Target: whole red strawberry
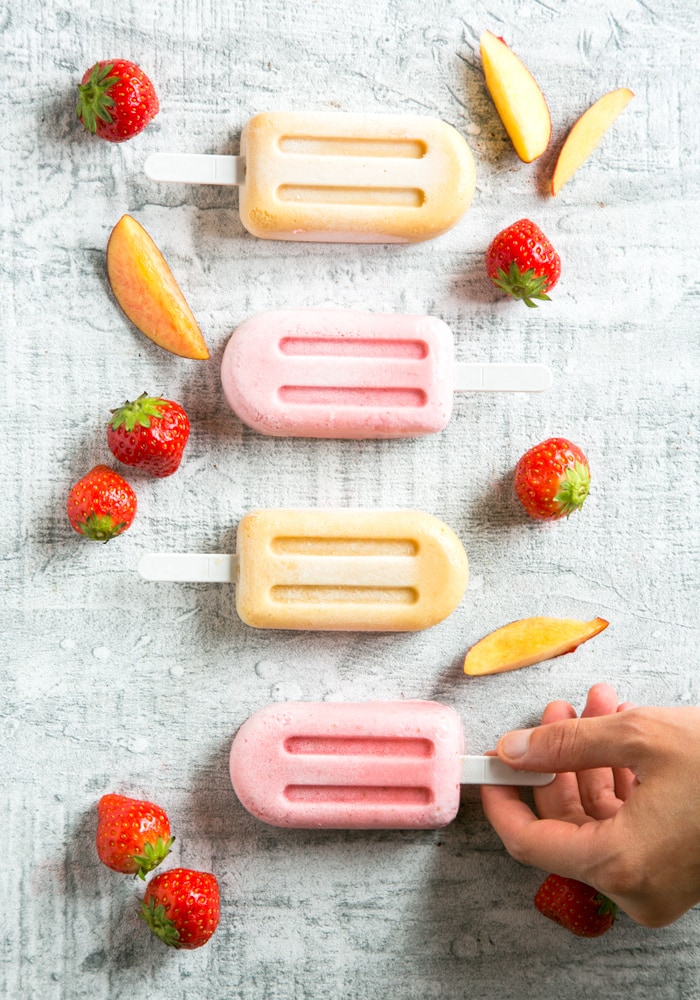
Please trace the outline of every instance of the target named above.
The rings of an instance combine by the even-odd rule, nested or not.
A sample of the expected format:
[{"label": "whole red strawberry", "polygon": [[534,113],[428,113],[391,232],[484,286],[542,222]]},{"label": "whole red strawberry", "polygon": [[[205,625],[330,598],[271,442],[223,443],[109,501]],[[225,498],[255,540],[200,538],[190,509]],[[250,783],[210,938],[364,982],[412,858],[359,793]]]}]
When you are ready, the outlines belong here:
[{"label": "whole red strawberry", "polygon": [[613,925],[618,909],[615,903],[589,885],[571,878],[550,874],[541,885],[534,898],[535,907],[545,916],[559,924],[577,936],[590,938],[597,937],[607,932]]},{"label": "whole red strawberry", "polygon": [[202,946],[210,939],[218,926],[220,911],[220,893],[218,883],[214,875],[182,868],[178,868],[158,874],[148,884],[141,907],[141,914],[155,934],[167,945],[180,949],[194,949]]},{"label": "whole red strawberry", "polygon": [[144,129],[159,111],[159,101],[151,81],[137,65],[127,60],[105,60],[97,63],[86,71],[78,88],[79,95],[75,113],[86,130],[111,142],[121,142],[132,138]]},{"label": "whole red strawberry", "polygon": [[498,288],[515,298],[523,300],[528,307],[536,307],[534,299],[550,301],[546,293],[556,285],[561,273],[561,263],[560,258],[550,241],[534,223],[527,219],[521,219],[496,235],[486,252],[486,266],[487,274]]},{"label": "whole red strawberry", "polygon": [[137,501],[135,493],[123,477],[105,465],[97,465],[84,477],[71,488],[67,501],[67,513],[71,525],[76,532],[92,540],[105,542],[128,529],[134,520],[137,508]]},{"label": "whole red strawberry", "polygon": [[100,799],[97,807],[98,819],[96,842],[98,856],[103,863],[112,870],[145,878],[145,874],[157,867],[169,853],[174,839],[170,834],[169,820],[163,809],[149,801],[132,799],[118,794],[106,794]]},{"label": "whole red strawberry", "polygon": [[515,469],[515,488],[522,505],[531,517],[541,520],[554,520],[564,517],[581,508],[589,493],[590,481],[590,471],[587,458],[579,448],[565,438],[550,438],[528,450],[519,460]]},{"label": "whole red strawberry", "polygon": [[120,407],[112,411],[112,419],[107,427],[107,442],[115,457],[124,464],[135,467],[157,477],[165,477],[173,474],[179,467],[190,430],[190,424],[185,410],[176,402],[143,394],[133,402],[127,401]]}]

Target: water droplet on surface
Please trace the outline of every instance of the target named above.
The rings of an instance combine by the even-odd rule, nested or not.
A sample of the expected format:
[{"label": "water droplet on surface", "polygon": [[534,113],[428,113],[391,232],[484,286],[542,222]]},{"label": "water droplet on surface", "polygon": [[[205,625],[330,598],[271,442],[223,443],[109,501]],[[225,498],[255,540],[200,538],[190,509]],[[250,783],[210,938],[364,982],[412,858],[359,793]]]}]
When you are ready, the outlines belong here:
[{"label": "water droplet on surface", "polygon": [[60,648],[67,651],[75,650],[77,644],[74,639],[68,638],[64,638],[60,643]]},{"label": "water droplet on surface", "polygon": [[468,135],[476,136],[481,134],[482,129],[477,123],[471,123],[466,126],[465,131]]},{"label": "water droplet on surface", "polygon": [[273,700],[278,701],[295,701],[301,699],[301,690],[299,686],[292,682],[281,682],[274,685],[271,689],[270,694]]},{"label": "water droplet on surface", "polygon": [[104,646],[100,646],[93,649],[93,656],[98,660],[103,661],[108,661],[111,657],[111,651],[108,647]]},{"label": "water droplet on surface", "polygon": [[255,673],[262,679],[273,679],[279,675],[280,669],[279,664],[272,660],[260,660],[255,666]]}]

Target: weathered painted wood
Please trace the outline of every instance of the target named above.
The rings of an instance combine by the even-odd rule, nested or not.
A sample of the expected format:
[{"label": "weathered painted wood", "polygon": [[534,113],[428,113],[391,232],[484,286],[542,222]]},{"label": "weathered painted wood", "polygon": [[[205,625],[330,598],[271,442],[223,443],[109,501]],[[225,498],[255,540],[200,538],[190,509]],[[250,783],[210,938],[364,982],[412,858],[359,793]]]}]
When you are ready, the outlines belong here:
[{"label": "weathered painted wood", "polygon": [[[104,0],[43,4],[19,0],[0,13],[3,75],[0,151],[3,452],[0,761],[4,775],[1,996],[47,1000],[228,997],[244,1000],[458,1000],[570,1000],[604,995],[693,1000],[700,995],[697,910],[667,930],[645,931],[624,917],[607,938],[583,944],[537,915],[530,902],[542,875],[507,858],[471,790],[456,823],[439,833],[313,833],[268,829],[244,813],[228,786],[227,755],[232,735],[248,713],[274,699],[438,698],[462,712],[471,751],[485,751],[506,728],[534,722],[548,700],[562,696],[580,706],[590,683],[606,678],[639,703],[698,703],[698,139],[697,12],[692,2],[505,0],[498,6],[449,0],[185,3],[151,0],[115,7]],[[235,191],[155,186],[141,172],[147,154],[161,149],[233,153],[248,116],[269,107],[413,112],[439,115],[466,135],[477,161],[477,195],[466,220],[436,242],[406,248],[277,244],[248,237],[237,218]],[[543,397],[462,396],[444,433],[420,441],[355,443],[265,439],[242,427],[224,404],[217,367],[230,330],[258,310],[324,304],[436,314],[453,326],[461,360],[546,361],[555,371],[555,387]],[[473,572],[467,598],[451,619],[424,634],[364,636],[255,632],[235,619],[232,591],[219,586],[143,584],[134,573],[140,554],[151,549],[230,551],[239,517],[254,506],[381,505],[425,508],[446,520],[465,541]],[[133,914],[139,886],[104,869],[94,855],[95,801],[108,789],[151,797],[168,809],[177,838],[173,861],[216,871],[224,891],[221,928],[209,946],[196,953],[167,953]],[[132,476],[141,510],[132,531],[104,547],[80,542],[63,515],[68,486],[109,455],[103,430],[110,408],[147,389],[182,401],[193,421],[191,443],[180,471],[163,482]],[[592,158],[554,201],[543,194],[553,155],[528,166],[517,160],[485,92],[478,59],[478,35],[487,27],[506,37],[533,70],[551,103],[555,151],[573,119],[604,91],[625,84],[637,95]],[[103,257],[110,229],[126,210],[146,225],[179,278],[213,353],[209,364],[166,355],[127,324],[108,291]],[[74,85],[94,59],[119,55],[136,59],[155,80],[163,110],[143,136],[118,147],[83,136],[73,119]],[[612,627],[572,656],[508,675],[467,680],[460,668],[470,643],[507,620],[538,613],[609,618]],[[593,493],[582,515],[544,528],[522,518],[510,491],[510,471],[524,449],[554,432],[570,436],[587,451],[593,468]],[[564,274],[551,302],[534,311],[501,299],[485,278],[481,257],[494,232],[524,215],[537,221],[560,249]]]}]

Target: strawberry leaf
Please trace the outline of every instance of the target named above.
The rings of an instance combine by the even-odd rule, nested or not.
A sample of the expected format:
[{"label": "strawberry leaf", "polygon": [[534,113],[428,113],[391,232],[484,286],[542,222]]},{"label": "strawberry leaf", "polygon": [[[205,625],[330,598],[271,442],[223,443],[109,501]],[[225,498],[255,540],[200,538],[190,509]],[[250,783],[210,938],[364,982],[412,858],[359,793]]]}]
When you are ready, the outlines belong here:
[{"label": "strawberry leaf", "polygon": [[536,303],[531,300],[535,299],[550,301],[550,297],[546,293],[548,282],[547,276],[537,276],[534,267],[522,272],[515,261],[512,261],[507,274],[502,268],[498,268],[498,276],[491,279],[493,283],[500,289],[517,300],[522,300],[529,308],[536,308]]},{"label": "strawberry leaf", "polygon": [[130,433],[137,424],[147,428],[151,426],[151,418],[162,418],[164,410],[164,402],[161,398],[148,396],[145,392],[134,401],[127,401],[120,407],[111,411],[113,415],[110,425],[114,431],[123,426],[126,432]]},{"label": "strawberry leaf", "polygon": [[81,120],[88,131],[94,134],[97,128],[97,119],[110,125],[113,121],[113,117],[108,109],[115,106],[115,102],[109,93],[110,88],[121,79],[117,76],[110,76],[114,67],[112,63],[101,67],[97,63],[93,68],[87,82],[78,86],[79,95],[76,107],[76,115]]},{"label": "strawberry leaf", "polygon": [[612,919],[611,922],[615,921],[618,911],[618,906],[610,899],[602,893],[598,893],[594,898],[594,902],[600,904],[597,911],[600,916],[610,915]]},{"label": "strawberry leaf", "polygon": [[169,854],[175,838],[171,837],[165,842],[162,837],[158,837],[157,841],[153,843],[149,841],[145,842],[143,848],[143,854],[133,856],[133,861],[139,866],[134,876],[144,880],[146,874],[156,868]]},{"label": "strawberry leaf", "polygon": [[590,485],[590,473],[588,468],[577,460],[573,466],[567,467],[564,480],[554,498],[555,503],[559,505],[563,514],[567,517],[576,510],[581,508],[589,493]]},{"label": "strawberry leaf", "polygon": [[157,904],[153,897],[141,902],[141,915],[155,935],[169,947],[180,948],[180,935],[173,921],[167,917],[166,907],[162,904]]},{"label": "strawberry leaf", "polygon": [[85,520],[76,524],[76,530],[80,533],[93,540],[101,542],[106,542],[123,531],[127,526],[125,521],[120,522],[116,522],[110,514],[99,515],[91,512]]}]

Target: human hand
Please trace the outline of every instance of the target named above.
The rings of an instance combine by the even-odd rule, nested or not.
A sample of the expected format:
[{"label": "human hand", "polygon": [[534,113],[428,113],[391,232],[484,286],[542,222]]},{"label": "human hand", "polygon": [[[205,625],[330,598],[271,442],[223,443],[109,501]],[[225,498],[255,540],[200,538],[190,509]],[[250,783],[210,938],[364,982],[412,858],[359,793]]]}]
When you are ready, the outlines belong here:
[{"label": "human hand", "polygon": [[591,688],[580,719],[571,705],[560,700],[546,706],[540,727],[504,734],[497,746],[498,757],[515,769],[558,772],[552,784],[533,790],[537,816],[512,787],[482,786],[481,793],[485,813],[510,854],[518,861],[588,883],[610,898],[636,921],[651,928],[668,925],[700,901],[700,707],[665,708],[637,708],[627,703],[620,704],[612,686],[600,683]]}]

